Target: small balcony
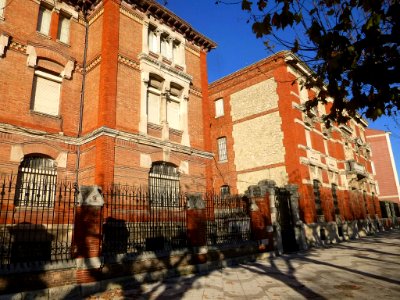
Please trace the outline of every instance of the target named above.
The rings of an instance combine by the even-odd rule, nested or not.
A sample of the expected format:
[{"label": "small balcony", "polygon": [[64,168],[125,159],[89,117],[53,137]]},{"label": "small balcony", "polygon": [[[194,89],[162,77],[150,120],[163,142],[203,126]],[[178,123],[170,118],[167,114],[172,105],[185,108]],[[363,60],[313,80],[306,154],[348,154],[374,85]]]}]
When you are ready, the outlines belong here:
[{"label": "small balcony", "polygon": [[353,160],[350,160],[346,161],[346,169],[348,174],[356,174],[360,180],[361,179],[367,177],[368,174],[367,173],[365,168],[366,167],[361,164]]}]

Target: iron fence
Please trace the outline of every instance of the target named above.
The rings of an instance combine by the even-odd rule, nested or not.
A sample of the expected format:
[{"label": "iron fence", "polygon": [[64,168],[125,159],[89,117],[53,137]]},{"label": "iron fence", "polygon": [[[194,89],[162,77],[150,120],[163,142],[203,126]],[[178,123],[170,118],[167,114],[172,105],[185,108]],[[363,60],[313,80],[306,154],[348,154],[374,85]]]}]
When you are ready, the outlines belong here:
[{"label": "iron fence", "polygon": [[187,247],[187,235],[186,212],[187,207],[185,195],[173,193],[157,193],[153,191],[149,194],[148,189],[141,189],[128,186],[115,185],[102,192],[105,202],[103,216],[103,234],[102,251],[103,255],[108,256],[122,253],[139,254],[145,251],[168,251],[176,249]]},{"label": "iron fence", "polygon": [[[30,198],[40,199],[43,192],[43,181],[35,180],[30,181],[29,183],[25,180],[21,187],[21,182],[16,176],[10,175],[0,175],[0,268],[17,263],[26,263],[36,261],[40,261],[44,262],[65,260],[71,258],[71,250],[75,208],[75,190],[72,184],[60,182],[46,182],[46,189],[52,191],[51,205],[42,205],[42,202]],[[26,193],[22,193],[23,189]],[[24,199],[22,203],[20,199]]]},{"label": "iron fence", "polygon": [[250,240],[251,234],[251,229],[249,212],[247,199],[240,196],[225,196],[209,195],[206,200],[207,224],[207,230],[206,232],[208,245],[214,245],[237,244]]}]

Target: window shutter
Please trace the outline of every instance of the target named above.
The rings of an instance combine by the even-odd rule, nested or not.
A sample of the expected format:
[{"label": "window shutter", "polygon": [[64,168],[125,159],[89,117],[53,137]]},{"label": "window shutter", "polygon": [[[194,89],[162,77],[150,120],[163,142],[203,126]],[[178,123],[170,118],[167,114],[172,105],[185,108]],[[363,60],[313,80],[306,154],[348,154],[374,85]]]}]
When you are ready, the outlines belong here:
[{"label": "window shutter", "polygon": [[218,117],[223,116],[224,114],[223,99],[219,99],[215,101],[215,116]]},{"label": "window shutter", "polygon": [[159,52],[158,51],[157,41],[157,37],[153,29],[149,29],[149,50],[155,53]]},{"label": "window shutter", "polygon": [[148,122],[156,124],[160,124],[160,96],[150,92],[148,92],[148,97],[147,102],[148,105],[147,110],[148,118]]},{"label": "window shutter", "polygon": [[60,83],[55,81],[44,78],[39,76],[35,76],[33,88],[34,101],[33,102],[33,110],[39,112],[51,115],[58,115],[59,113],[60,84]]},{"label": "window shutter", "polygon": [[70,23],[70,19],[66,17],[62,16],[60,21],[59,24],[59,34],[58,39],[62,42],[68,44],[69,42]]},{"label": "window shutter", "polygon": [[168,44],[167,40],[165,36],[162,36],[161,39],[161,54],[166,57],[167,57],[168,45]]},{"label": "window shutter", "polygon": [[51,18],[51,11],[48,9],[44,7],[40,7],[39,13],[37,30],[43,34],[48,35],[49,35],[50,26]]},{"label": "window shutter", "polygon": [[170,101],[167,104],[167,120],[170,127],[176,129],[180,129],[180,102]]}]

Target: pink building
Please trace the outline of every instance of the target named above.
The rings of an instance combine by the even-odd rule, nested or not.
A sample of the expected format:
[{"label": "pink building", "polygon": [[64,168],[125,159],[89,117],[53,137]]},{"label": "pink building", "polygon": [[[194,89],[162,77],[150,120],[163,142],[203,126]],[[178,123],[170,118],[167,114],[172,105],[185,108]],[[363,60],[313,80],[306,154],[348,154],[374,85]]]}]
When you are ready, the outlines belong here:
[{"label": "pink building", "polygon": [[[395,163],[390,140],[390,132],[372,129],[367,129],[366,134],[367,140],[370,145],[372,153],[372,159],[376,175],[376,179],[378,183],[378,188],[379,198],[381,202],[381,206],[385,206],[389,209],[388,214],[395,215],[398,217],[400,216],[399,205],[400,207],[400,190],[399,179]],[[382,213],[385,213],[383,208]]]}]

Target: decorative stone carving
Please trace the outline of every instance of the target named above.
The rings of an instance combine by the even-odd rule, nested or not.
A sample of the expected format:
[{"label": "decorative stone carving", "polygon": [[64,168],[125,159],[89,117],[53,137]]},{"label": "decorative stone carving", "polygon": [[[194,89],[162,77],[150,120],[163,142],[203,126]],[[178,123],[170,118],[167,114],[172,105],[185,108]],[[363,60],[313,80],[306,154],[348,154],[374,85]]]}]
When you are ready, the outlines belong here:
[{"label": "decorative stone carving", "polygon": [[8,46],[9,42],[9,36],[3,34],[1,35],[0,36],[0,57],[4,56],[6,47]]},{"label": "decorative stone carving", "polygon": [[61,74],[61,77],[68,79],[71,79],[72,75],[72,71],[74,70],[75,65],[74,61],[71,61],[71,60],[67,62],[64,69]]},{"label": "decorative stone carving", "polygon": [[80,186],[80,188],[78,196],[78,205],[95,206],[103,206],[104,204],[104,200],[101,194],[101,190],[99,186],[93,185],[95,186]]},{"label": "decorative stone carving", "polygon": [[34,47],[30,45],[28,45],[26,49],[26,54],[28,55],[27,62],[27,66],[30,67],[34,68],[37,64],[37,56],[36,51]]}]

